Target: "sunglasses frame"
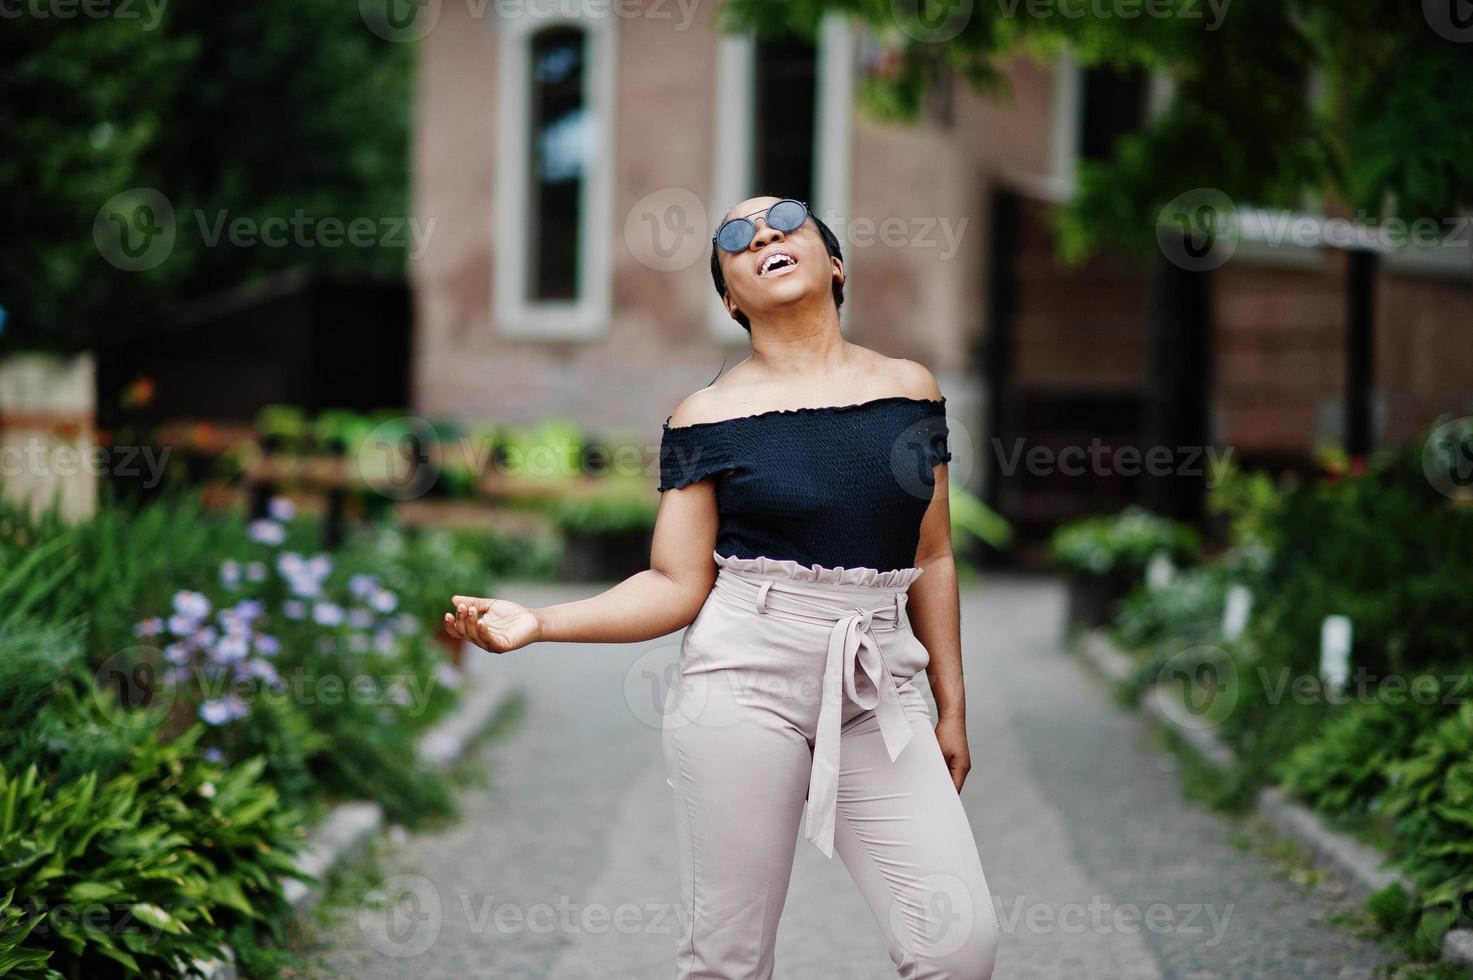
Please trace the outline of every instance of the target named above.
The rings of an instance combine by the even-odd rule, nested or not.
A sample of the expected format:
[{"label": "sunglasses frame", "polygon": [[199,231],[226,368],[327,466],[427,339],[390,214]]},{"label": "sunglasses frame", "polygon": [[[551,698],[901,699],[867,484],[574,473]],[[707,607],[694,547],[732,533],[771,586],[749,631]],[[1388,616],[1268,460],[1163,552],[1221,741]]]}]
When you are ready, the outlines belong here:
[{"label": "sunglasses frame", "polygon": [[[768,217],[771,211],[780,205],[787,203],[795,203],[803,208],[803,217],[792,229],[776,229],[787,234],[797,230],[812,216],[811,210],[806,202],[791,198],[784,198],[765,209],[750,216],[738,216],[724,221],[717,229],[712,240],[713,246],[719,247],[730,254],[739,254],[747,249],[757,234],[757,226],[753,218],[759,215],[769,227],[773,227]],[[751,233],[740,248],[732,249],[722,244],[720,240],[723,232],[728,226],[737,223],[745,223],[751,227]]]}]

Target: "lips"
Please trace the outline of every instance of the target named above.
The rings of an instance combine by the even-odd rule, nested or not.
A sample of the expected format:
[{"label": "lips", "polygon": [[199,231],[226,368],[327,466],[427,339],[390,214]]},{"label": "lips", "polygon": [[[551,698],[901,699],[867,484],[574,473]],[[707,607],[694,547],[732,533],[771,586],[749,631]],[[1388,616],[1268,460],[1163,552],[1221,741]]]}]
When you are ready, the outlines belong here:
[{"label": "lips", "polygon": [[787,274],[798,267],[798,258],[788,250],[776,247],[764,255],[758,267],[757,275],[760,279]]}]

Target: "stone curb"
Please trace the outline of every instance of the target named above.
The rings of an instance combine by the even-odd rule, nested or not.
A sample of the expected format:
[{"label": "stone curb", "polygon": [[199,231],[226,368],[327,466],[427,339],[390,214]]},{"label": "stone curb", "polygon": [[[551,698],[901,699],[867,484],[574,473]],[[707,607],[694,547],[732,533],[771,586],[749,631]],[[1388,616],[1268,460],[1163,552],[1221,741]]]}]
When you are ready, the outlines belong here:
[{"label": "stone curb", "polygon": [[[298,868],[319,880],[311,885],[290,878],[283,883],[283,891],[299,923],[304,922],[323,896],[322,882],[332,870],[364,854],[371,840],[384,829],[383,807],[373,801],[352,801],[335,806],[309,831],[307,844],[298,860]],[[445,769],[462,756],[473,739],[482,732],[510,693],[504,684],[489,670],[466,670],[461,699],[455,710],[422,734],[417,743],[419,760],[436,769]],[[207,980],[239,980],[232,954],[223,960],[198,961],[192,965]],[[485,658],[476,658],[473,647],[467,645],[465,660],[474,666],[486,663]]]},{"label": "stone curb", "polygon": [[[1293,800],[1277,787],[1264,787],[1256,797],[1255,813],[1273,828],[1306,848],[1315,862],[1334,871],[1360,900],[1393,883],[1400,883],[1411,894],[1415,890],[1409,878],[1386,866],[1390,857],[1352,837],[1331,828],[1320,815]],[[1177,732],[1208,760],[1220,768],[1228,768],[1236,762],[1232,749],[1221,742],[1211,730],[1181,724],[1163,708],[1164,699],[1151,690],[1142,694],[1140,706],[1150,717]],[[1078,648],[1093,667],[1111,683],[1120,683],[1133,671],[1133,660],[1120,650],[1099,629],[1086,631]],[[1440,954],[1450,962],[1467,968],[1473,978],[1473,930],[1449,930],[1443,941]]]}]

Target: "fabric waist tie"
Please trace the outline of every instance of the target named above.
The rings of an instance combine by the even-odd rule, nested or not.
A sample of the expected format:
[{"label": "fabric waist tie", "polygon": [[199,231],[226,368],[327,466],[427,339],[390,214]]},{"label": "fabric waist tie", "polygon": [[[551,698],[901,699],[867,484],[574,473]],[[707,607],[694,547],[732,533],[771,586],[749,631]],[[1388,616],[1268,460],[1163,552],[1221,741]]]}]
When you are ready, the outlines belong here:
[{"label": "fabric waist tie", "polygon": [[874,710],[889,758],[893,762],[914,736],[899,697],[899,686],[884,658],[874,632],[900,629],[907,597],[905,589],[801,582],[724,568],[720,569],[713,589],[752,606],[760,613],[830,627],[808,793],[804,836],[828,857],[832,857],[838,792],[841,720],[844,694],[860,708]]}]

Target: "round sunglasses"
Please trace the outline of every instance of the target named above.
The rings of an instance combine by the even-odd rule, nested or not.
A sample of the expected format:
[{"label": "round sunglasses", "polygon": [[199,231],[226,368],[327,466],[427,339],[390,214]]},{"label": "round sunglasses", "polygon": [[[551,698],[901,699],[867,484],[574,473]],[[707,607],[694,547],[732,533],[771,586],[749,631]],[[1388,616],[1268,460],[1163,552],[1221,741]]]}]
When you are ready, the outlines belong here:
[{"label": "round sunglasses", "polygon": [[[748,248],[757,232],[757,226],[750,216],[733,218],[723,222],[713,237],[713,243],[729,252],[738,253]],[[765,212],[764,219],[768,226],[785,234],[800,228],[811,213],[806,203],[792,199],[783,199],[770,206]]]}]

